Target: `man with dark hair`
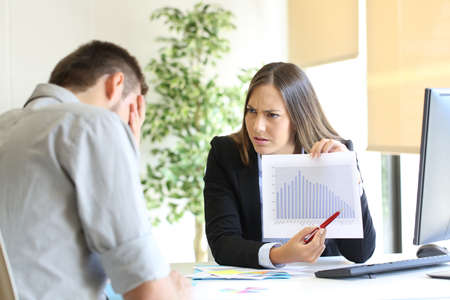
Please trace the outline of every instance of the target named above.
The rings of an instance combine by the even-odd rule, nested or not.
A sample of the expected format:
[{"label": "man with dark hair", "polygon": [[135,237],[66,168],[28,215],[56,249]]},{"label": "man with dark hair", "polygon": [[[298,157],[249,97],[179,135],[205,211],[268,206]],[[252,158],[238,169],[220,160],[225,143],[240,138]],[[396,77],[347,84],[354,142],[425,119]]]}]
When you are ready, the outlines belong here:
[{"label": "man with dark hair", "polygon": [[108,74],[110,75],[120,70],[125,76],[125,85],[123,93],[126,95],[135,87],[139,84],[141,88],[141,92],[144,96],[148,90],[143,74],[136,59],[132,56],[124,49],[108,42],[94,41],[80,47],[75,51],[67,56],[58,63],[52,72],[48,83],[50,83],[65,87],[77,92],[83,91],[92,86],[101,75]]},{"label": "man with dark hair", "polygon": [[138,173],[138,150],[140,131],[145,115],[145,103],[143,97],[147,90],[144,77],[136,60],[124,49],[111,43],[94,41],[82,46],[59,62],[53,71],[48,84],[39,84],[22,109],[15,109],[0,116],[0,225],[20,299],[104,299],[103,290],[108,276],[114,289],[124,295],[125,300],[144,299],[190,299],[189,283],[180,274],[170,271],[155,242],[148,221]]}]

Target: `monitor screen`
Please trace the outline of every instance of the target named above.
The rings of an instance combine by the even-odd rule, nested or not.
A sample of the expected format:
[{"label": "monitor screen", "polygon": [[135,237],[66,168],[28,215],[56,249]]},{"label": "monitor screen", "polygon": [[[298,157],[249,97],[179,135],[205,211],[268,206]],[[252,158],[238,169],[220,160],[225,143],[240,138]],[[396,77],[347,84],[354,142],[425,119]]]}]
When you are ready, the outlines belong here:
[{"label": "monitor screen", "polygon": [[418,190],[414,237],[414,244],[418,245],[450,239],[450,89],[425,89],[425,96],[423,114],[420,160]]}]

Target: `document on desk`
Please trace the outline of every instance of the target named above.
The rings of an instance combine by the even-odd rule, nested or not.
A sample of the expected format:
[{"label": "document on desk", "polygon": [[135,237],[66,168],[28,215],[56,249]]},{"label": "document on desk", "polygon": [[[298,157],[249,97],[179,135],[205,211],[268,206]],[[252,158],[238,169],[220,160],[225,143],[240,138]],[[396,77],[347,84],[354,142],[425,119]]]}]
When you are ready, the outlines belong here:
[{"label": "document on desk", "polygon": [[186,276],[196,280],[253,280],[276,279],[289,279],[295,277],[312,276],[302,270],[307,267],[301,267],[277,269],[258,269],[234,267],[229,266],[211,265],[206,265],[202,266],[200,265],[195,267],[193,274]]},{"label": "document on desk", "polygon": [[363,234],[360,199],[359,174],[356,163],[356,154],[353,152],[324,153],[318,158],[312,158],[308,155],[262,155],[263,232],[263,241],[270,241],[284,240],[290,238],[305,226],[318,226],[336,211],[340,211],[340,215],[327,226],[327,238],[362,238]]}]

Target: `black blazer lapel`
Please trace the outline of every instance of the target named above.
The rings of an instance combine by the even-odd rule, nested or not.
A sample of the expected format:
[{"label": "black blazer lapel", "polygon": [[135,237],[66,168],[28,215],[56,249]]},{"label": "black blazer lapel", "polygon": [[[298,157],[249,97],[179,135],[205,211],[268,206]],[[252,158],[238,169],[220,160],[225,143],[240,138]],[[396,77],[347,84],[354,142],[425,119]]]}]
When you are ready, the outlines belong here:
[{"label": "black blazer lapel", "polygon": [[241,220],[246,220],[246,224],[241,224],[243,227],[243,232],[248,232],[248,236],[244,236],[244,238],[258,241],[262,240],[261,209],[258,171],[258,165],[256,153],[250,153],[250,161],[249,166],[243,168],[238,171],[238,177],[241,194],[241,201],[243,217]]}]

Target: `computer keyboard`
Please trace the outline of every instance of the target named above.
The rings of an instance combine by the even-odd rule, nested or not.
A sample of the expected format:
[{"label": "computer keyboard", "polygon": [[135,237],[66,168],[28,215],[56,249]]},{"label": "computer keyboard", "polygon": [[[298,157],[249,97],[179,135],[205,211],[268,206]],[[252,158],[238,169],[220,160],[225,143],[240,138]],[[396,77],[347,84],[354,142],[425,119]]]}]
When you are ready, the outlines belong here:
[{"label": "computer keyboard", "polygon": [[403,270],[423,267],[450,262],[450,255],[440,255],[434,256],[404,260],[382,263],[369,264],[361,265],[353,265],[346,267],[316,271],[314,276],[321,278],[340,278],[355,277],[365,275],[370,275],[379,273],[383,273]]}]

